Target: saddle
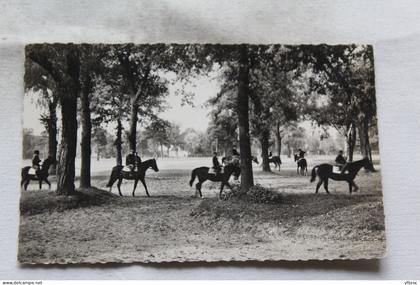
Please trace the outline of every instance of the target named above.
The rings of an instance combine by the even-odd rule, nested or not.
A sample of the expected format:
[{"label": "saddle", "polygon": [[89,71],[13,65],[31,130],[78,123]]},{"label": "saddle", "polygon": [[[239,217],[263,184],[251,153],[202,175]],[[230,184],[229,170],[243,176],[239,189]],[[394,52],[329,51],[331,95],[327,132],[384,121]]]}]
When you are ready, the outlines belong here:
[{"label": "saddle", "polygon": [[122,171],[127,172],[131,172],[131,170],[128,166],[124,166],[122,170]]},{"label": "saddle", "polygon": [[216,172],[215,168],[214,167],[210,167],[209,171],[207,172],[210,174],[216,174],[214,175],[218,174],[222,174],[224,171],[224,167],[221,167],[219,172]]},{"label": "saddle", "polygon": [[28,174],[31,175],[36,175],[37,173],[36,174],[36,169],[32,167],[30,169],[29,167]]},{"label": "saddle", "polygon": [[333,167],[332,172],[337,174],[341,174],[341,172],[342,166],[338,165],[333,165]]},{"label": "saddle", "polygon": [[122,170],[122,172],[131,173],[135,172],[139,169],[136,167],[135,166],[132,170],[129,166],[124,166]]}]

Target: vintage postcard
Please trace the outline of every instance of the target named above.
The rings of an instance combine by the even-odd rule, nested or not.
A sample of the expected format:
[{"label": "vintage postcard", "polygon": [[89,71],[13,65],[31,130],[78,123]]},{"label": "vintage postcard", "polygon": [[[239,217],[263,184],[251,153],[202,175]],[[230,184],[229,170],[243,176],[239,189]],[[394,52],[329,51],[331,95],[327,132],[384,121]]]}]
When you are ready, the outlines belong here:
[{"label": "vintage postcard", "polygon": [[294,45],[136,44],[30,44],[25,47],[25,62],[19,247],[18,262],[31,264],[46,263],[168,262],[208,261],[361,259],[382,258],[386,252],[375,90],[374,51],[371,45]]}]

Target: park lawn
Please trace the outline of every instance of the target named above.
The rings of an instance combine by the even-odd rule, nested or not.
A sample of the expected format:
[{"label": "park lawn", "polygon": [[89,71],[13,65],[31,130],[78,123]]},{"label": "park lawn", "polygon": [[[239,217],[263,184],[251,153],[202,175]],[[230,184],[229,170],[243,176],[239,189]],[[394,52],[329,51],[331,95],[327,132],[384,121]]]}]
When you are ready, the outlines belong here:
[{"label": "park lawn", "polygon": [[[100,189],[82,189],[82,198],[57,197],[54,192],[32,190],[21,194],[21,218],[18,260],[24,263],[137,262],[220,260],[270,260],[376,258],[385,255],[385,237],[380,172],[369,174],[361,172],[355,181],[360,187],[360,192],[349,196],[346,183],[338,182],[330,183],[331,196],[322,192],[314,194],[315,183],[309,183],[309,177],[297,177],[293,170],[267,174],[256,171],[255,182],[283,194],[281,203],[252,203],[239,200],[221,200],[217,198],[219,184],[211,183],[203,184],[203,199],[192,197],[194,192],[188,185],[190,170],[162,170],[158,173],[150,172],[147,182],[152,197],[147,198],[140,185],[135,197],[130,197],[132,184],[128,182],[123,184],[123,198]],[[93,184],[103,188],[105,173],[94,177]]]}]

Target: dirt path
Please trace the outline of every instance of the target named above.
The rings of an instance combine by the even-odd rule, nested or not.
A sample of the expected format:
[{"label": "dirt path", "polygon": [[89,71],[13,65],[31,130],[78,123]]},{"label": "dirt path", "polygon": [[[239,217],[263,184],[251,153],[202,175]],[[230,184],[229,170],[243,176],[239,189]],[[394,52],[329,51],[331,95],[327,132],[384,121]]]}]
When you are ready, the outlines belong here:
[{"label": "dirt path", "polygon": [[[36,213],[30,210],[22,212],[19,252],[19,260],[26,263],[41,262],[133,262],[214,260],[285,259],[318,259],[378,257],[384,254],[385,242],[380,174],[361,174],[356,180],[362,191],[350,197],[345,184],[337,182],[330,184],[332,195],[313,194],[315,185],[308,182],[309,177],[297,177],[292,170],[267,175],[257,171],[255,181],[267,187],[271,187],[284,194],[284,202],[280,204],[253,204],[238,202],[222,201],[217,199],[218,185],[213,183],[204,184],[203,194],[205,199],[191,198],[194,192],[187,184],[191,173],[187,170],[163,170],[148,174],[147,184],[152,197],[147,199],[141,185],[136,193],[137,197],[131,197],[132,183],[124,183],[122,188],[124,197],[113,196],[104,203],[90,207],[79,207],[62,211],[48,209],[48,203]],[[30,204],[53,193],[29,191],[21,198]],[[101,187],[106,184],[105,174],[94,177],[93,184]]]}]

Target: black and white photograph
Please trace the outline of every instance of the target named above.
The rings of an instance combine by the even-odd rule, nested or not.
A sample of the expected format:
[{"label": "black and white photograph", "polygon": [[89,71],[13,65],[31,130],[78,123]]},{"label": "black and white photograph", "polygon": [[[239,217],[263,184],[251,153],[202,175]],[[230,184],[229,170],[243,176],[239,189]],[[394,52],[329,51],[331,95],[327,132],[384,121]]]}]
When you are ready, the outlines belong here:
[{"label": "black and white photograph", "polygon": [[371,45],[357,44],[332,45],[242,44],[101,44],[42,43],[25,45],[22,129],[22,158],[18,262],[25,264],[194,262],[365,259],[376,259],[386,256],[386,245],[376,102],[374,49]]}]

